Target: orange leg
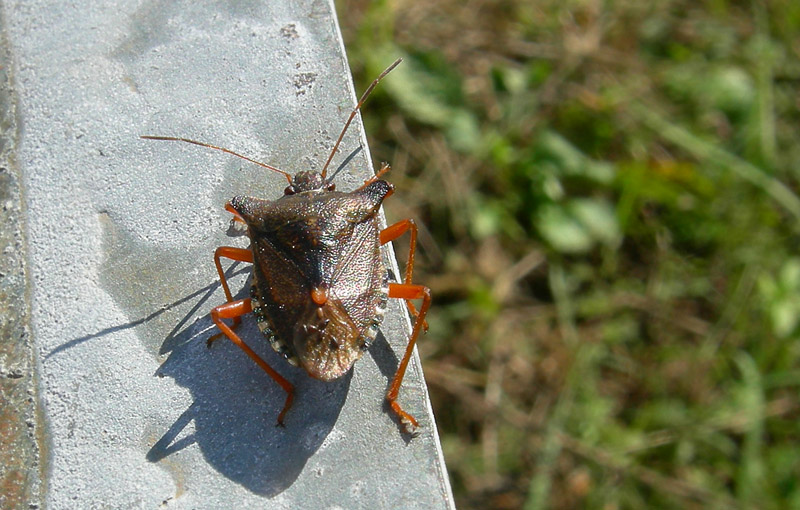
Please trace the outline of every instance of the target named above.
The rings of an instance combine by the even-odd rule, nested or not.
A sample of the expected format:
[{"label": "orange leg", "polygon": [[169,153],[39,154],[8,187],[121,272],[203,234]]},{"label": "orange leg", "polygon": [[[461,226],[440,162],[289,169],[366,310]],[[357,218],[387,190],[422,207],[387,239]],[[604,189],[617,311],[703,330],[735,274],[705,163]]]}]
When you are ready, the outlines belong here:
[{"label": "orange leg", "polygon": [[[389,226],[380,232],[380,243],[385,244],[398,238],[407,232],[410,232],[409,250],[404,281],[404,285],[412,285],[413,267],[416,247],[417,231],[417,226],[413,219],[406,219]],[[406,299],[406,303],[413,318],[418,317],[416,309],[414,305],[410,299]],[[426,332],[428,328],[427,322],[423,321],[423,327]]]},{"label": "orange leg", "polygon": [[243,315],[252,312],[251,300],[248,298],[242,300],[234,301],[218,306],[212,309],[210,314],[213,321],[221,331],[227,337],[240,348],[254,361],[276,382],[280,385],[287,394],[287,397],[283,408],[278,417],[278,425],[283,426],[284,418],[293,401],[294,391],[293,385],[270,366],[247,345],[241,339],[222,319],[234,319],[234,324]]},{"label": "orange leg", "polygon": [[227,203],[224,208],[234,216],[234,220],[242,223],[246,223],[242,216],[234,209],[230,203]]},{"label": "orange leg", "polygon": [[421,285],[403,284],[397,284],[391,283],[389,287],[389,297],[408,300],[415,299],[422,299],[422,303],[417,316],[403,357],[393,378],[386,396],[391,408],[397,415],[406,433],[415,434],[418,428],[418,423],[414,417],[404,411],[397,402],[400,387],[416,342],[425,322],[425,317],[431,303],[431,294],[429,288]]},{"label": "orange leg", "polygon": [[[225,293],[227,303],[233,302],[233,298],[222,267],[220,259],[224,257],[232,260],[251,263],[253,262],[253,253],[248,249],[244,249],[232,247],[227,247],[223,246],[216,249],[214,256],[214,260],[219,276],[221,284]],[[214,335],[207,340],[207,344],[210,346],[212,342],[221,337],[221,332]],[[234,329],[240,324],[240,319],[237,315],[234,319],[232,328]]]},{"label": "orange leg", "polygon": [[[363,185],[358,188],[358,191],[366,187],[372,183],[380,179],[384,174],[388,172],[391,168],[389,164],[384,162],[381,167],[373,176],[366,180],[365,180]],[[392,192],[390,191],[384,198],[388,197]]]}]

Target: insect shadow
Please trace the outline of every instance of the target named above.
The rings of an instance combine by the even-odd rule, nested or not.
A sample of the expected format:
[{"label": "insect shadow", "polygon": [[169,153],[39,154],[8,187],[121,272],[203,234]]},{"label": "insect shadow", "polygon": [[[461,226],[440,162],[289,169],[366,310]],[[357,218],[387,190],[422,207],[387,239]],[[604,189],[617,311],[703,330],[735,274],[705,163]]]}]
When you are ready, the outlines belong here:
[{"label": "insect shadow", "polygon": [[[271,498],[292,485],[308,460],[321,446],[337,421],[348,392],[351,374],[328,384],[309,378],[302,370],[289,366],[271,349],[251,317],[246,317],[238,330],[251,347],[267,361],[281,367],[281,372],[297,387],[299,398],[288,417],[286,428],[275,427],[275,417],[283,405],[286,393],[231,342],[215,342],[209,349],[205,341],[216,332],[207,310],[225,299],[219,281],[213,278],[205,286],[178,267],[179,254],[144,243],[123,229],[108,216],[103,216],[104,248],[109,255],[101,266],[103,287],[128,316],[138,319],[71,340],[51,351],[46,357],[68,355],[71,348],[90,341],[113,341],[114,335],[132,328],[156,358],[168,356],[155,372],[154,376],[167,377],[190,392],[192,402],[170,426],[159,421],[158,439],[148,445],[147,460],[158,463],[187,448],[198,448],[207,464],[224,476],[254,493]],[[245,276],[251,271],[248,265],[235,263],[225,271],[242,297],[250,288]],[[184,470],[206,469],[195,465],[189,456],[168,464]],[[175,297],[174,288],[188,289],[183,296]],[[214,259],[208,254],[209,266]]]},{"label": "insect shadow", "polygon": [[[209,464],[221,474],[259,495],[274,496],[292,485],[309,459],[320,447],[337,421],[348,392],[352,373],[334,382],[321,382],[308,377],[299,369],[287,366],[282,372],[295,386],[302,399],[298,399],[287,419],[287,427],[276,427],[274,418],[283,404],[285,394],[258,366],[253,363],[231,342],[215,342],[209,349],[205,341],[215,331],[209,317],[205,316],[189,324],[194,309],[178,322],[189,325],[175,335],[168,336],[161,349],[170,355],[155,373],[160,377],[172,377],[177,384],[191,391],[193,403],[149,450],[147,460],[157,462],[195,443]],[[282,361],[264,340],[253,320],[245,319],[238,330],[256,352],[266,360],[280,366]],[[249,283],[240,291],[241,296],[249,287]]]}]

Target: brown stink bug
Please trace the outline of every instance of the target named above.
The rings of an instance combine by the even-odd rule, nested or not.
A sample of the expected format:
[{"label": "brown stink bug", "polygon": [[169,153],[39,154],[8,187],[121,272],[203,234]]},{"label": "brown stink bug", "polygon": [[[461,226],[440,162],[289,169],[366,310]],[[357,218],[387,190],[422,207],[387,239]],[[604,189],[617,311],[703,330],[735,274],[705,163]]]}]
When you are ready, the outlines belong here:
[{"label": "brown stink bug", "polygon": [[[421,331],[427,328],[425,317],[431,302],[430,288],[412,283],[417,228],[413,220],[407,219],[380,230],[378,213],[383,200],[393,193],[393,186],[379,177],[390,168],[386,164],[360,187],[350,192],[338,192],[325,174],[352,120],[378,82],[400,63],[399,58],[374,80],[351,112],[321,172],[302,171],[294,175],[220,147],[183,138],[156,136],[141,136],[146,139],[186,142],[222,151],[284,175],[290,184],[276,201],[237,195],[224,207],[246,225],[251,244],[249,249],[221,246],[215,252],[214,261],[228,302],[211,310],[211,318],[221,332],[209,339],[209,344],[223,334],[237,345],[287,392],[286,401],[277,419],[281,426],[294,398],[294,386],[256,354],[234,331],[243,315],[253,312],[260,328],[274,349],[293,365],[302,367],[311,376],[324,381],[334,380],[348,372],[375,338],[389,297],[404,299],[415,321],[406,349],[386,394],[386,399],[407,433],[415,433],[419,427],[416,419],[402,409],[396,399],[416,341]],[[410,233],[410,249],[403,283],[391,283],[381,255],[381,246],[406,233]],[[220,261],[224,258],[253,264],[250,298],[234,301]],[[411,302],[416,299],[423,300],[418,311]],[[223,319],[233,319],[230,327]]]}]

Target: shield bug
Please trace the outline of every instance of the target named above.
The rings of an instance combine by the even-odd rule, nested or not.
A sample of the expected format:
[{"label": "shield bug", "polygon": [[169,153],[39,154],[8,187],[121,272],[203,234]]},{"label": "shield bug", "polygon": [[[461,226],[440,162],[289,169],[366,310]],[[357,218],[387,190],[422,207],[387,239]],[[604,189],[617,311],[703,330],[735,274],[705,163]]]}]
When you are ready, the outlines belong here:
[{"label": "shield bug", "polygon": [[[259,327],[274,349],[293,365],[302,367],[310,376],[325,381],[337,379],[348,372],[376,337],[389,298],[404,299],[415,320],[406,349],[386,394],[386,399],[406,432],[414,434],[418,428],[417,420],[403,409],[396,399],[415,344],[421,332],[427,328],[425,317],[431,302],[430,288],[412,283],[417,228],[413,220],[407,218],[381,230],[378,213],[383,200],[393,193],[393,185],[380,178],[390,167],[386,164],[360,187],[350,192],[337,192],[327,170],[351,122],[378,82],[403,60],[399,58],[373,81],[350,114],[321,171],[302,171],[294,175],[221,147],[183,138],[160,136],[141,136],[146,139],[185,142],[225,152],[283,175],[289,182],[282,197],[272,200],[237,195],[224,206],[234,216],[234,220],[245,223],[251,244],[248,249],[225,246],[215,250],[214,261],[228,302],[212,309],[210,315],[220,332],[209,339],[209,344],[223,334],[239,347],[285,390],[287,396],[277,422],[281,426],[294,398],[294,386],[252,350],[235,331],[243,315],[253,312]],[[402,283],[391,282],[381,254],[381,246],[407,233],[411,236],[405,276]],[[221,264],[222,258],[253,264],[250,297],[234,301]],[[412,300],[422,300],[418,311]]]}]

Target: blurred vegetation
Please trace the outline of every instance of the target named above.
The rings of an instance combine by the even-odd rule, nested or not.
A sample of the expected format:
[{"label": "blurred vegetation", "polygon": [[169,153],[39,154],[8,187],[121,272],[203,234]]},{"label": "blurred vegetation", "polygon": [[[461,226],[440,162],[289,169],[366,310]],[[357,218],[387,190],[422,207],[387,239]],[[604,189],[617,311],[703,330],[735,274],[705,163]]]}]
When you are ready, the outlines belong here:
[{"label": "blurred vegetation", "polygon": [[791,0],[740,2],[721,0],[660,2],[551,0],[385,1],[341,0],[337,6],[359,91],[398,55],[406,59],[380,86],[363,112],[375,161],[391,161],[397,196],[386,203],[389,220],[413,216],[422,227],[415,277],[435,293],[429,332],[419,345],[459,509],[626,508],[800,508],[800,253],[799,145],[800,65],[800,3]]}]

